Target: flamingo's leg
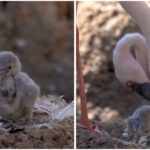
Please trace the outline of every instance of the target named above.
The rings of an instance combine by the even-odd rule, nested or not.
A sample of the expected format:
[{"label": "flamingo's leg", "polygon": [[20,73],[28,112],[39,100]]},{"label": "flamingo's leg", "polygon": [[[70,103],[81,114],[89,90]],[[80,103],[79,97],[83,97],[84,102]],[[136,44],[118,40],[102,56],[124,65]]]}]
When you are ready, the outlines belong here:
[{"label": "flamingo's leg", "polygon": [[84,81],[82,73],[81,64],[80,58],[79,47],[79,36],[78,29],[77,27],[76,38],[77,36],[76,42],[77,40],[77,48],[76,52],[77,62],[77,72],[79,87],[79,91],[81,102],[81,124],[77,124],[77,126],[91,131],[95,132],[99,134],[104,134],[107,133],[103,130],[101,128],[101,131],[96,123],[91,123],[88,118],[87,107],[86,97],[84,89],[85,89],[84,85]]}]

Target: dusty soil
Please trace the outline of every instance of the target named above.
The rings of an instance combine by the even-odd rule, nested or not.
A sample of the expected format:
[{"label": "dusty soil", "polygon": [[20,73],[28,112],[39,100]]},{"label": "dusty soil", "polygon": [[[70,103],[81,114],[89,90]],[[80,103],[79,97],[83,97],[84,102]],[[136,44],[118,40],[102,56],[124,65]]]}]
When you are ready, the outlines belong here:
[{"label": "dusty soil", "polygon": [[[55,148],[59,149],[60,148],[73,148],[74,144],[74,129],[73,108],[73,103],[69,104],[63,99],[55,96],[51,96],[49,97],[41,98],[37,101],[33,114],[33,121],[32,125],[15,126],[17,127],[15,128],[14,129],[14,125],[10,125],[9,128],[5,126],[0,127],[0,148],[31,148],[29,149],[37,148],[51,148],[51,149]],[[58,116],[58,111],[61,115]],[[61,111],[64,110],[65,108],[65,111]]]},{"label": "dusty soil", "polygon": [[[122,134],[126,119],[130,115],[134,112],[136,108],[145,104],[149,104],[150,103],[138,95],[127,89],[123,85],[119,83],[115,76],[114,71],[112,60],[112,52],[114,48],[117,41],[126,33],[137,32],[141,32],[135,22],[122,8],[118,2],[80,2],[78,8],[78,25],[80,33],[80,50],[86,89],[88,112],[89,117],[91,120],[95,120],[102,124],[104,129],[110,134],[108,137],[101,141],[102,136],[81,129],[77,129],[77,147],[80,148],[140,148],[140,146],[129,143],[123,143],[128,141],[127,139],[123,139],[121,135]],[[77,97],[78,101],[77,105],[78,109],[77,114],[80,119],[80,106],[79,97]]]}]

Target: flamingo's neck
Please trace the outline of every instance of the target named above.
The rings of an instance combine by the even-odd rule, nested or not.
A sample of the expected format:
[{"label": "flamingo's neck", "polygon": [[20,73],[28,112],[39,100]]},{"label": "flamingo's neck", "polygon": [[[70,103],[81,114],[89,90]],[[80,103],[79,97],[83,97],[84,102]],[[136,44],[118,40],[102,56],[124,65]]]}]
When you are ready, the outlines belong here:
[{"label": "flamingo's neck", "polygon": [[[148,76],[149,72],[148,67],[148,54],[147,56],[148,50],[146,41],[144,37],[138,33],[133,33],[131,34],[127,34],[117,43],[118,47],[116,50],[115,50],[118,55],[118,59],[119,57],[121,62],[121,60],[125,61],[124,60],[126,61],[128,58],[132,59],[136,59],[137,63],[142,66],[142,67]],[[134,56],[131,51],[131,50],[133,50]]]},{"label": "flamingo's neck", "polygon": [[[113,53],[113,62],[115,67],[115,71],[118,78],[121,82],[126,84],[127,81],[133,81],[138,83],[142,83],[149,82],[148,73],[148,66],[147,53],[147,49],[145,40],[143,36],[138,33],[134,33],[132,34],[128,34],[126,35],[118,42],[116,47]],[[131,52],[131,48],[134,46],[135,48],[135,59]]]},{"label": "flamingo's neck", "polygon": [[148,59],[149,69],[148,69],[150,72],[150,30],[149,26],[150,28],[150,23],[149,19],[150,17],[150,9],[148,3],[147,3],[143,1],[130,1],[132,2],[127,1],[123,1],[121,2],[120,2],[124,9],[134,18],[141,29],[147,41],[148,45],[148,50],[149,48],[148,55]]}]

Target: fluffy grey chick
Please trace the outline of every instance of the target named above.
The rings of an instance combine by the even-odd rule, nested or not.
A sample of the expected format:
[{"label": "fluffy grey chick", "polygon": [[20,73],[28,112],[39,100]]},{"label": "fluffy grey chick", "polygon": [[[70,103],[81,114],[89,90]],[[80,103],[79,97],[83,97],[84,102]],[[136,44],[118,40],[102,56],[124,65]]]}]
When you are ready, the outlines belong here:
[{"label": "fluffy grey chick", "polygon": [[[1,104],[0,108],[2,108],[0,113],[2,117],[2,118],[11,120],[15,121],[20,120],[22,120],[26,122],[30,122],[32,118],[32,113],[35,102],[40,92],[40,90],[37,84],[25,73],[21,72],[21,64],[19,58],[13,53],[9,51],[5,51],[0,53],[0,81],[2,81],[4,79],[8,79],[12,81],[11,79],[15,80],[14,81],[14,88],[15,93],[9,91],[8,94],[5,95],[7,100],[7,96],[10,94],[11,97],[12,95],[11,103],[9,103],[4,99],[0,98]],[[13,81],[11,84],[10,82],[10,86],[11,88],[13,84]],[[9,87],[5,86],[8,88],[10,88]]]},{"label": "fluffy grey chick", "polygon": [[135,110],[132,116],[128,117],[126,124],[126,127],[124,131],[123,136],[129,137],[133,137],[134,138],[134,142],[135,140],[137,143],[140,138],[141,137],[147,134],[148,133],[150,133],[150,105],[145,105],[140,107]]}]

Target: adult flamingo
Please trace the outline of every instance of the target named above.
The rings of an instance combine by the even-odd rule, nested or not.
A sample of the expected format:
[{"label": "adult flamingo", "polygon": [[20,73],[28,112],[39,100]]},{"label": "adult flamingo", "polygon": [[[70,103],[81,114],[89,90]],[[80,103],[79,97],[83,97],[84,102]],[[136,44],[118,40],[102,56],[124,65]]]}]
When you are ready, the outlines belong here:
[{"label": "adult flamingo", "polygon": [[[137,33],[125,35],[117,44],[115,49],[113,53],[113,61],[117,78],[124,84],[125,84],[130,87],[139,94],[145,98],[149,100],[150,100],[150,74],[149,70],[150,62],[150,34],[149,30],[150,24],[147,20],[150,16],[150,9],[146,3],[144,2],[120,2],[123,7],[127,12],[131,14],[131,15],[137,22],[139,26],[143,32],[146,39],[141,35]],[[132,54],[131,49],[134,49],[134,55]],[[140,13],[139,11],[140,8]]]},{"label": "adult flamingo", "polygon": [[[128,2],[120,2],[125,9],[130,13],[131,13],[132,17],[136,19],[143,32],[145,35],[145,36],[149,42],[148,46],[150,49],[150,32],[146,31],[148,30],[148,25],[147,23],[150,17],[150,9],[146,6],[144,2],[132,2],[132,6],[130,5],[131,3],[131,1],[128,6]],[[81,118],[83,126],[81,127],[85,127],[87,129],[101,133],[99,129],[98,131],[97,125],[91,126],[91,125],[88,118],[87,112],[86,97],[84,89],[84,82],[82,73],[81,69],[81,65],[79,51],[79,46],[78,48],[79,43],[78,38],[79,40],[78,28],[77,30],[77,67],[77,72],[79,85],[79,89],[81,101]],[[137,91],[137,92],[143,96],[147,98],[149,98],[149,95],[143,94],[144,92],[149,91],[150,87],[149,86],[149,81],[147,77],[146,76],[147,74],[143,75],[145,74],[143,72],[147,73],[147,69],[143,66],[148,66],[144,64],[143,64],[141,59],[139,53],[135,55],[138,63],[139,62],[141,66],[142,66],[144,70],[140,69],[142,73],[140,73],[144,76],[145,80],[145,81],[138,82],[140,81],[135,80],[135,82],[132,81],[132,84],[131,81],[132,78],[127,78],[130,79],[126,81],[130,87],[134,90],[136,91],[137,87],[136,89],[137,86],[145,88],[144,89],[142,94],[141,94],[141,90]],[[145,15],[144,13],[144,17],[140,15],[141,11],[147,11],[146,16],[146,18]],[[136,7],[133,6],[136,4],[138,3],[138,6]],[[144,20],[141,20],[141,17],[145,18]],[[149,59],[150,57],[150,50],[149,52]],[[146,27],[143,25],[147,24],[147,26]],[[149,60],[149,65],[150,63],[150,58]],[[123,72],[119,74],[121,75]],[[142,85],[140,84],[145,83]],[[120,64],[120,63],[121,62],[117,63]],[[127,72],[126,72],[124,73],[129,73]],[[125,74],[122,75],[125,76]],[[127,82],[127,81],[129,81],[131,82]],[[142,3],[142,8],[141,6]],[[138,66],[137,69],[139,66],[138,64]],[[121,78],[120,80],[122,81]],[[137,9],[138,7],[139,9]],[[129,48],[131,48],[130,46]],[[117,64],[116,66],[118,66]],[[140,13],[139,11],[140,10]],[[137,84],[136,82],[137,81]]]},{"label": "adult flamingo", "polygon": [[113,61],[116,75],[120,82],[121,82],[129,87],[130,87],[139,94],[147,99],[150,99],[150,78],[149,80],[150,75],[148,65],[148,47],[145,39],[141,34],[137,33],[129,33],[131,34],[127,34],[120,40],[119,40],[113,53]]}]

